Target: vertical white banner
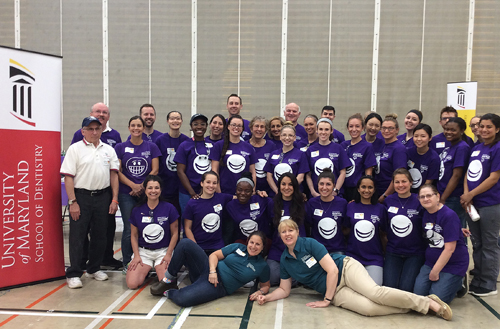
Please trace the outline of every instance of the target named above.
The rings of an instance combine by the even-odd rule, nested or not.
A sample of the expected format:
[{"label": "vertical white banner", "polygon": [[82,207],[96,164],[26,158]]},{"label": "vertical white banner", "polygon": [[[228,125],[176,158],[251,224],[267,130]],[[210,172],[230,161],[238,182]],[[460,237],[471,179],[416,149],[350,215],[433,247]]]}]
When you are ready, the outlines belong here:
[{"label": "vertical white banner", "polygon": [[477,97],[477,82],[451,82],[447,84],[447,105],[451,106],[457,110],[459,117],[463,118],[467,124],[466,134],[472,138],[474,138],[469,126],[470,119],[476,115]]}]

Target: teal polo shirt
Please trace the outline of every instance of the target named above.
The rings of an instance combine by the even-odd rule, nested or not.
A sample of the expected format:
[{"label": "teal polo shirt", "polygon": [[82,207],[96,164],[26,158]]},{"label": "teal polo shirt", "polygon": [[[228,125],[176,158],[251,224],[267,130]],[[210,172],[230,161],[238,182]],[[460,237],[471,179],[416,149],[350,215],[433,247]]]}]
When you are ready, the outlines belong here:
[{"label": "teal polo shirt", "polygon": [[[327,249],[320,243],[314,239],[299,237],[294,248],[294,253],[297,258],[292,257],[286,247],[280,259],[280,278],[285,280],[292,277],[301,283],[310,287],[325,296],[326,290],[326,282],[327,272],[321,266],[319,262],[324,256],[328,254]],[[339,284],[342,272],[344,255],[330,254],[332,258],[337,266],[339,271],[337,285]]]},{"label": "teal polo shirt", "polygon": [[261,255],[255,256],[249,256],[245,245],[237,243],[233,243],[221,249],[221,250],[225,258],[218,262],[217,268],[221,278],[222,283],[228,295],[229,295],[250,281],[258,278],[260,282],[268,282],[270,279],[270,269],[263,257]]}]

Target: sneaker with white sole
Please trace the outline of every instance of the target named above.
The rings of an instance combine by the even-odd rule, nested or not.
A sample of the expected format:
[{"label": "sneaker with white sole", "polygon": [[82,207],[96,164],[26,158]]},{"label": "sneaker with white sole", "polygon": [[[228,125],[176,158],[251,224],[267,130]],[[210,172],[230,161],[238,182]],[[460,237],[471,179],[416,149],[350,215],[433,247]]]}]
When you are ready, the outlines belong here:
[{"label": "sneaker with white sole", "polygon": [[96,272],[91,274],[87,272],[85,275],[89,278],[93,278],[98,281],[103,281],[108,280],[108,278],[107,274],[100,270]]},{"label": "sneaker with white sole", "polygon": [[73,289],[82,288],[82,283],[79,277],[70,277],[72,278],[67,278],[67,282],[68,288]]}]

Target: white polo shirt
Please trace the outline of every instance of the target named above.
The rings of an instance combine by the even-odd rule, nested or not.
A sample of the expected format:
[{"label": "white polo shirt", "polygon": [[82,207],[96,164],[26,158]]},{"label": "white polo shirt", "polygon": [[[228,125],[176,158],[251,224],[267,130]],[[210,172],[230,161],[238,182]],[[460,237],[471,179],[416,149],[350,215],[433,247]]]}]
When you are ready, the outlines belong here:
[{"label": "white polo shirt", "polygon": [[99,140],[99,143],[97,147],[83,139],[83,140],[73,144],[68,149],[66,155],[62,164],[60,172],[62,175],[74,177],[74,187],[89,190],[98,190],[106,188],[110,186],[110,170],[119,171],[119,161],[113,148]]}]

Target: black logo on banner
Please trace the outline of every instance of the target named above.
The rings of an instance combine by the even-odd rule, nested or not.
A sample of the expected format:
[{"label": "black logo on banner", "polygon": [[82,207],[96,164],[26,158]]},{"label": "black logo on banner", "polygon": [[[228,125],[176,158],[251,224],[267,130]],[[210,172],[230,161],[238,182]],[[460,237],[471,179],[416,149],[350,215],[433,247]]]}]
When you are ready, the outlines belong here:
[{"label": "black logo on banner", "polygon": [[9,74],[10,80],[12,83],[12,101],[13,99],[11,114],[24,123],[34,127],[37,125],[33,120],[32,91],[35,80],[31,71],[27,68],[14,60],[10,59]]},{"label": "black logo on banner", "polygon": [[465,102],[466,90],[461,87],[457,87],[457,105],[462,108],[465,108]]}]

